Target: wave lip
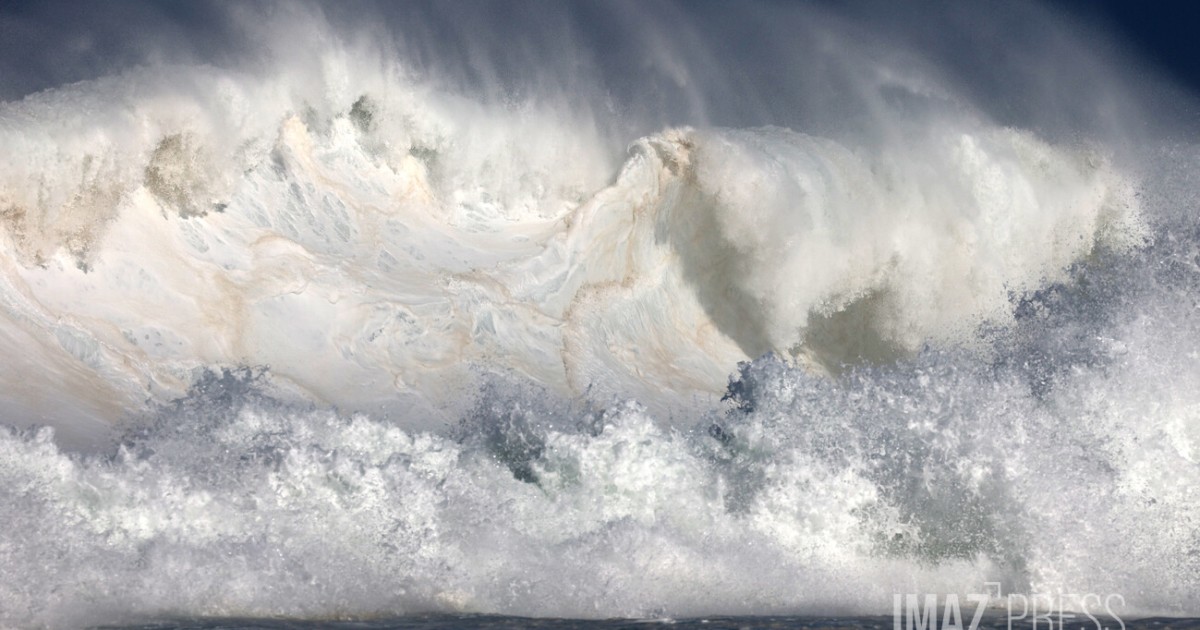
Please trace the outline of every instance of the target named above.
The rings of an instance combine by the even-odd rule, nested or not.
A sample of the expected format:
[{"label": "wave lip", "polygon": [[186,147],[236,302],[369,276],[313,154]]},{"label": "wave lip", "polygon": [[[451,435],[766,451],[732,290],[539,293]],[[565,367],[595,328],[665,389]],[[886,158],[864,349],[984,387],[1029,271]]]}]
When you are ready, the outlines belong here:
[{"label": "wave lip", "polygon": [[[637,140],[614,182],[605,186],[611,167],[594,129],[574,129],[557,114],[546,119],[462,101],[400,78],[368,77],[382,88],[320,112],[281,77],[269,82],[203,69],[167,76],[150,72],[75,86],[6,107],[5,138],[30,149],[20,163],[8,159],[1,189],[13,335],[72,340],[40,348],[40,366],[81,360],[89,366],[80,376],[99,399],[76,406],[111,423],[111,411],[184,390],[192,370],[207,365],[270,365],[306,397],[352,409],[394,407],[397,390],[434,410],[462,396],[446,383],[464,379],[467,364],[494,364],[576,394],[592,387],[662,405],[720,393],[730,366],[768,351],[798,358],[821,371],[911,355],[925,343],[969,345],[980,325],[1012,322],[1010,298],[1061,279],[1068,267],[1099,248],[1129,248],[1144,235],[1131,184],[1098,149],[1051,146],[1026,132],[997,127],[960,114],[933,114],[898,130],[887,142],[839,142],[782,129],[671,129]],[[97,111],[89,120],[72,113],[85,104]],[[587,148],[561,167],[569,146]],[[203,95],[184,100],[180,82]],[[40,379],[64,378],[35,367]]]},{"label": "wave lip", "polygon": [[[878,362],[911,355],[925,344],[971,345],[981,325],[1011,326],[1013,297],[1063,279],[1069,267],[1101,248],[1125,250],[1140,244],[1145,236],[1131,182],[1094,150],[1053,147],[1025,132],[987,127],[959,130],[949,123],[899,144],[868,151],[778,128],[746,130],[673,130],[640,141],[618,184],[578,210],[570,239],[586,252],[572,252],[576,275],[587,277],[570,287],[600,287],[606,295],[593,325],[619,338],[619,326],[651,332],[626,342],[629,347],[654,348],[672,343],[672,334],[692,335],[659,354],[674,358],[714,345],[695,333],[711,329],[735,344],[744,359],[770,352],[797,357],[821,370],[834,371],[865,360]],[[621,319],[638,317],[643,321],[626,325]]]}]

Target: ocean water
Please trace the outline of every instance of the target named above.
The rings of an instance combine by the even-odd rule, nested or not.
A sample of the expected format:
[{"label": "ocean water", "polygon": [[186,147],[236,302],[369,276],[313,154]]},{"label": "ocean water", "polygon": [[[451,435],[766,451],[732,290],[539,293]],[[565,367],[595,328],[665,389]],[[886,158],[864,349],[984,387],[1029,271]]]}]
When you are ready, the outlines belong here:
[{"label": "ocean water", "polygon": [[[988,607],[1095,611],[1133,627],[1195,627],[1200,611],[1200,168],[1193,97],[1087,24],[1039,5],[1012,4],[984,15],[968,8],[863,4],[836,9],[813,4],[221,4],[195,4],[207,47],[165,46],[138,11],[96,33],[155,53],[90,65],[84,79],[8,97],[0,113],[0,627],[760,627],[892,627],[895,602],[982,598]],[[992,612],[983,627],[1009,626]],[[997,36],[1018,21],[1021,36]]]},{"label": "ocean water", "polygon": [[[660,628],[683,630],[759,630],[792,629],[830,630],[844,628],[883,630],[894,628],[892,617],[850,616],[824,617],[773,616],[719,617],[688,619],[604,620],[536,618],[477,615],[415,615],[397,619],[361,621],[312,621],[245,619],[204,619],[167,621],[150,624],[124,627],[148,630],[184,629],[191,630],[288,630],[308,628],[326,628],[336,630],[441,630],[464,628],[496,630],[512,630],[530,628],[545,628],[556,630],[644,630]],[[1061,626],[1057,617],[1053,623],[1061,629],[1079,630],[1096,628],[1179,629],[1197,628],[1200,624],[1194,619],[1168,618],[1147,618],[1136,620],[1122,620],[1101,616],[1092,618],[1064,619]],[[1037,629],[1032,621],[1010,619],[1007,615],[985,615],[975,627],[987,630]],[[1043,627],[1049,626],[1048,620],[1042,619],[1037,622]]]}]

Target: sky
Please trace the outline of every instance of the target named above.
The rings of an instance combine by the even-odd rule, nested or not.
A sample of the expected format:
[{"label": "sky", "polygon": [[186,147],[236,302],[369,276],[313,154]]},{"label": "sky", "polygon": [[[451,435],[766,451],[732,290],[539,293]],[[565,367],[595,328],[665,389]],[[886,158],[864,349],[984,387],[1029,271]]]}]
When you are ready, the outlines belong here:
[{"label": "sky", "polygon": [[[159,2],[140,0],[113,2],[79,2],[0,0],[0,100],[14,100],[37,91],[76,81],[94,78],[131,65],[199,60],[219,66],[233,64],[251,43],[226,10],[227,4],[216,2]],[[1095,37],[1097,49],[1131,51],[1189,89],[1200,94],[1200,39],[1194,35],[1194,25],[1200,22],[1200,3],[1172,0],[1140,1],[1098,0],[1042,0],[1042,5],[1077,17],[1082,26],[1112,33],[1115,37]],[[954,62],[956,48],[969,49],[974,32],[956,32],[951,23],[923,18],[942,13],[972,14],[984,19],[1005,3],[973,2],[836,2],[816,0],[807,4],[829,7],[888,31],[888,20],[900,21],[899,36],[918,38],[921,46],[941,51],[945,59]],[[584,35],[620,62],[622,47],[603,40],[610,25],[590,18],[608,14],[611,7],[633,6],[591,1],[580,4],[575,16],[584,26]],[[430,13],[441,19],[448,15],[504,30],[504,15],[512,4],[467,3],[441,6]],[[749,5],[704,0],[680,4],[680,12],[720,14]],[[402,26],[415,3],[381,3],[385,20]],[[1005,23],[999,32],[986,35],[1001,40],[1012,37],[1014,50],[1021,48],[1020,32],[1030,24]],[[351,23],[364,3],[333,3],[328,11]],[[737,54],[738,42],[723,42],[714,37],[708,42],[722,54]],[[988,49],[982,47],[984,58],[966,59],[964,73],[976,72],[987,64]],[[771,70],[760,63],[746,66],[764,74],[756,86],[771,87]],[[766,10],[803,4],[803,0],[768,0]],[[504,55],[511,51],[502,44],[488,52]],[[531,12],[527,10],[515,23],[528,22]],[[556,23],[550,18],[541,27],[552,29]],[[670,26],[669,16],[655,27]]]},{"label": "sky", "polygon": [[1183,0],[1161,0],[1147,1],[1125,0],[1058,0],[1052,4],[1083,19],[1092,21],[1116,33],[1153,63],[1163,68],[1171,75],[1194,90],[1200,91],[1200,39],[1197,35],[1197,27],[1200,23],[1200,3]]}]

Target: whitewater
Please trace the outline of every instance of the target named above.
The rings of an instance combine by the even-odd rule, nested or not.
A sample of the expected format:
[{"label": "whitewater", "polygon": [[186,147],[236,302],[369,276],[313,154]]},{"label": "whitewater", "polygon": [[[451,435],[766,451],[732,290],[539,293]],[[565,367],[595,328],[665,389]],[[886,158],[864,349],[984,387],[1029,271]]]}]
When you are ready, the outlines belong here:
[{"label": "whitewater", "polygon": [[[441,612],[585,618],[792,614],[890,614],[894,593],[970,594],[996,582],[1005,594],[1120,594],[1123,615],[1200,614],[1200,223],[1196,217],[1198,145],[1127,98],[1133,81],[1101,60],[1053,59],[1118,96],[1055,109],[1064,118],[1000,109],[917,48],[860,42],[854,21],[813,8],[758,6],[731,29],[769,14],[815,44],[760,44],[781,65],[817,58],[775,97],[752,103],[716,89],[708,65],[741,66],[698,44],[725,16],[613,4],[626,55],[642,56],[648,79],[619,84],[585,41],[545,37],[603,10],[595,5],[519,6],[530,48],[481,63],[508,43],[484,38],[488,17],[422,6],[397,29],[328,5],[217,5],[256,42],[237,62],[175,59],[134,65],[0,103],[0,606],[0,627],[68,627],[170,616],[355,618]],[[1032,6],[1010,9],[1060,35],[1062,17]],[[1038,38],[1045,51],[1077,51],[1080,39]],[[473,71],[456,74],[455,46]]]}]

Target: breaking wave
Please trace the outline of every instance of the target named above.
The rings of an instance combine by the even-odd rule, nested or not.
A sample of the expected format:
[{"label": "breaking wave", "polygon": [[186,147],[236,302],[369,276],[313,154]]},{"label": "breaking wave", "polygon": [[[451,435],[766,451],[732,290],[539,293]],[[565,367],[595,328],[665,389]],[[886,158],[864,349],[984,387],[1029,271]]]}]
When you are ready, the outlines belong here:
[{"label": "breaking wave", "polygon": [[[1000,122],[937,80],[845,56],[843,71],[861,81],[844,124],[720,126],[707,118],[653,122],[634,106],[618,113],[585,89],[570,98],[464,88],[329,25],[318,11],[284,10],[273,26],[258,27],[274,56],[263,67],[142,66],[0,104],[0,407],[0,510],[9,526],[0,537],[0,624],[68,625],[167,614],[345,616],[458,610],[572,617],[890,611],[892,592],[975,592],[985,582],[1001,582],[1006,593],[1122,593],[1131,612],[1200,614],[1199,397],[1188,385],[1200,371],[1195,352],[1199,233],[1188,174],[1200,154],[1185,142],[1131,150],[1112,134],[1052,133]],[[318,45],[298,51],[286,34],[310,33]]]}]

